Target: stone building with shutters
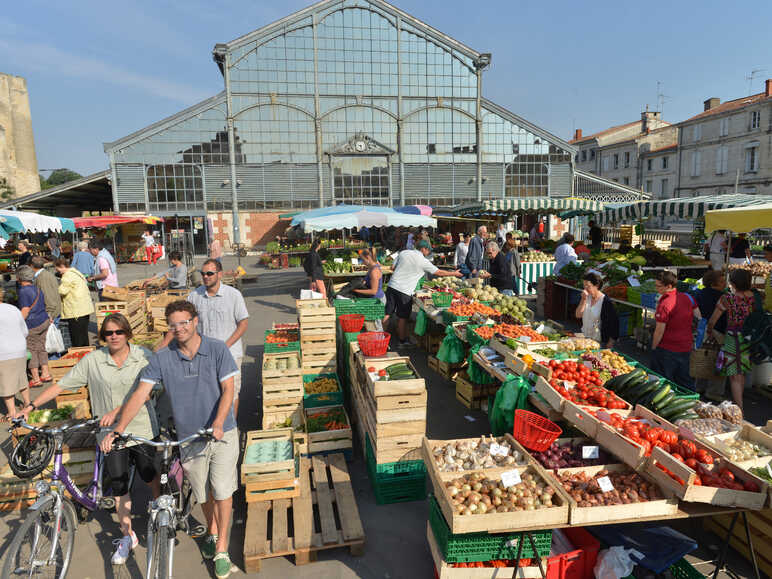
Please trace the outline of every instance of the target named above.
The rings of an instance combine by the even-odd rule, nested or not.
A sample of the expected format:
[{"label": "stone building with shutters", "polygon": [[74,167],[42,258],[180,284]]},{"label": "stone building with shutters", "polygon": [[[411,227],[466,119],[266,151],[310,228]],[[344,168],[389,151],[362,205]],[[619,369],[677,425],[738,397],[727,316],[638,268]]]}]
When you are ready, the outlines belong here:
[{"label": "stone building with shutters", "polygon": [[[181,112],[104,146],[109,159],[114,210],[124,213],[141,212],[164,216],[181,227],[200,227],[204,217],[212,219],[214,235],[222,241],[262,245],[288,224],[278,219],[280,214],[343,203],[392,206],[418,204],[445,206],[496,198],[549,195],[568,196],[572,193],[574,147],[483,97],[483,79],[492,56],[472,49],[381,0],[325,0],[234,40],[214,47],[213,58],[224,82],[222,92]],[[200,251],[206,228],[197,233],[196,249]]]}]

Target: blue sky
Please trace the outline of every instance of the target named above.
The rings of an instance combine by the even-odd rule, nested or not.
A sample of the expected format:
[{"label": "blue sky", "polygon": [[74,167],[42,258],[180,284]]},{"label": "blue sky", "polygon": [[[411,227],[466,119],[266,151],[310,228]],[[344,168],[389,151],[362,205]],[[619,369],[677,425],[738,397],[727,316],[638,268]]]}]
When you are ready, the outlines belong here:
[{"label": "blue sky", "polygon": [[[724,100],[748,95],[748,76],[753,69],[766,69],[757,75],[751,92],[762,92],[765,78],[772,78],[772,45],[768,40],[768,24],[772,19],[772,3],[671,2],[626,2],[601,0],[562,2],[509,1],[401,0],[396,6],[477,50],[493,54],[493,66],[484,76],[483,95],[563,138],[569,139],[577,127],[588,133],[635,120],[646,105],[657,107],[657,80],[663,83],[665,119],[675,123],[701,111],[703,100],[714,95]],[[27,77],[39,167],[43,170],[66,166],[84,174],[108,167],[102,144],[128,134],[222,90],[222,78],[210,55],[216,42],[226,42],[311,4],[307,1],[231,0],[132,0],[121,2],[27,0],[23,3],[8,3],[0,16],[0,71]]]}]

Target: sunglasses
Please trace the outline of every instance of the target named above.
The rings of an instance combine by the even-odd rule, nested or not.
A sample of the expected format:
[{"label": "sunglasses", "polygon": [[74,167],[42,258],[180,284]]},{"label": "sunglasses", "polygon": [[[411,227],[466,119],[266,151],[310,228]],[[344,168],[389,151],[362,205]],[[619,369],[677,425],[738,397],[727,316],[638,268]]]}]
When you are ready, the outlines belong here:
[{"label": "sunglasses", "polygon": [[202,276],[204,276],[208,277],[217,275],[217,272],[215,271],[205,271],[200,273],[202,273]]},{"label": "sunglasses", "polygon": [[105,337],[108,337],[113,335],[113,334],[121,336],[126,335],[126,331],[122,329],[117,329],[119,330],[105,330],[103,333]]}]

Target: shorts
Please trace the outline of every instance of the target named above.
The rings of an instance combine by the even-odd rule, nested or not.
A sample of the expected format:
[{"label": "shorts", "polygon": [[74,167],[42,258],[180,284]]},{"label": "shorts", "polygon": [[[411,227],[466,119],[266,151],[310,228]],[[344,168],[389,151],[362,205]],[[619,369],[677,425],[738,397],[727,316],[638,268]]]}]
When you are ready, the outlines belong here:
[{"label": "shorts", "polygon": [[396,314],[399,319],[410,319],[412,312],[412,297],[392,288],[388,287],[387,288],[385,293],[386,297],[385,314],[388,315]]},{"label": "shorts", "polygon": [[145,483],[149,483],[155,478],[158,471],[158,460],[154,447],[143,444],[138,444],[118,450],[114,450],[104,456],[104,465],[103,488],[111,491],[112,495],[118,497],[128,494],[130,490],[129,470],[132,464],[136,467],[136,471]]},{"label": "shorts", "polygon": [[238,487],[237,480],[237,463],[239,455],[239,442],[238,429],[234,428],[225,432],[221,441],[198,441],[181,448],[182,467],[191,485],[194,497],[198,503],[206,502],[210,490],[214,500],[225,500],[231,497]]},{"label": "shorts", "polygon": [[239,357],[234,359],[238,370],[237,374],[234,375],[234,400],[239,397],[239,395],[242,383],[242,364],[243,358]]}]

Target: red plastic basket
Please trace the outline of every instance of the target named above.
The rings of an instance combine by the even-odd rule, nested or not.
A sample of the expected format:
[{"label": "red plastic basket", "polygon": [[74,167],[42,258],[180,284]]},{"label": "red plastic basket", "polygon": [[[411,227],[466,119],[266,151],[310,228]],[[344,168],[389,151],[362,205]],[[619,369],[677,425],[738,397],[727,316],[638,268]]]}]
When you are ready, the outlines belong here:
[{"label": "red plastic basket", "polygon": [[524,410],[518,409],[515,412],[514,427],[513,435],[515,439],[528,449],[539,452],[546,451],[550,446],[562,433],[562,429],[554,423],[546,418],[538,414]]},{"label": "red plastic basket", "polygon": [[338,317],[343,331],[347,333],[353,333],[360,332],[364,324],[365,318],[364,314],[345,314]]},{"label": "red plastic basket", "polygon": [[357,337],[357,341],[362,352],[365,356],[372,357],[384,356],[387,352],[391,336],[389,333],[383,332],[362,332]]}]

